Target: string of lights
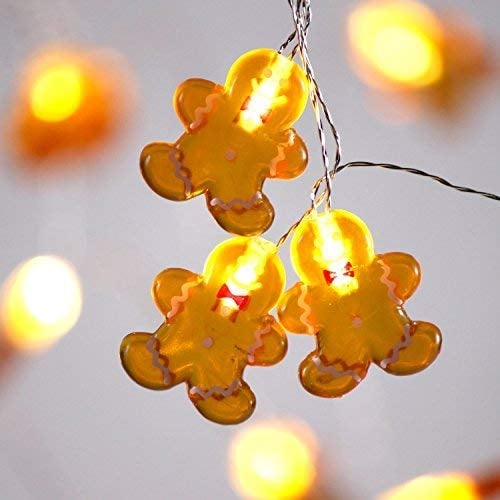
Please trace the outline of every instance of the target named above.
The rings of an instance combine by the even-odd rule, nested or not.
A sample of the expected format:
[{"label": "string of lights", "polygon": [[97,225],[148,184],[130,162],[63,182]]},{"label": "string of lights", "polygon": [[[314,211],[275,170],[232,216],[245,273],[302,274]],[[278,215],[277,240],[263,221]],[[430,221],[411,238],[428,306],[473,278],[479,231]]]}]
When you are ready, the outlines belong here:
[{"label": "string of lights", "polygon": [[[330,210],[333,206],[332,197],[332,186],[335,175],[345,169],[359,167],[375,167],[412,174],[427,178],[459,192],[478,195],[496,201],[500,201],[500,196],[496,194],[474,189],[470,187],[457,185],[444,178],[421,169],[401,166],[385,162],[354,161],[341,164],[342,152],[340,137],[332,118],[332,114],[324,98],[314,72],[309,56],[307,41],[307,36],[312,17],[311,4],[310,0],[287,0],[292,12],[295,28],[277,50],[281,53],[297,38],[297,42],[290,55],[292,59],[298,51],[310,88],[310,99],[314,114],[319,137],[324,174],[313,183],[310,194],[311,206],[297,221],[293,223],[277,242],[279,248],[295,230],[301,222],[312,210],[317,210],[326,200],[326,209]],[[326,137],[321,114],[322,112],[330,128],[336,148],[335,161],[331,170],[326,141]],[[323,182],[325,185],[324,190],[320,192]]]}]

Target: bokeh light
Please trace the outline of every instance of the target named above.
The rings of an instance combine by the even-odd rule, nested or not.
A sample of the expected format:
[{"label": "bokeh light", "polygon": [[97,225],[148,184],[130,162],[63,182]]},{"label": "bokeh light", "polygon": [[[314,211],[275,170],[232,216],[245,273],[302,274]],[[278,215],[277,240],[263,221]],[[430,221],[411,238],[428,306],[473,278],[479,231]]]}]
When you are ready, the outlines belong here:
[{"label": "bokeh light", "polygon": [[[9,143],[14,154],[23,161],[17,163],[23,165],[40,165],[41,160],[50,159],[52,163],[59,157],[67,158],[68,154],[91,152],[95,146],[107,144],[115,132],[124,128],[135,102],[135,92],[130,73],[122,57],[113,51],[72,46],[49,46],[42,48],[27,60],[21,71],[6,128]],[[64,161],[62,165],[76,165],[75,161]]]},{"label": "bokeh light", "polygon": [[447,473],[439,475],[427,475],[416,478],[394,489],[387,492],[380,497],[380,500],[479,500],[480,498],[475,483],[471,477],[467,475],[459,473]]},{"label": "bokeh light", "polygon": [[317,472],[317,446],[315,438],[311,431],[305,424],[294,421],[273,420],[259,423],[248,426],[238,433],[231,444],[229,453],[230,475],[235,489],[242,497],[250,499],[302,499],[311,490],[315,483]]},{"label": "bokeh light", "polygon": [[40,74],[34,82],[31,91],[30,98],[31,108],[34,115],[40,120],[50,122],[61,121],[67,118],[77,111],[82,102],[83,96],[83,81],[80,69],[77,66],[69,64],[59,64],[48,68]]},{"label": "bokeh light", "polygon": [[349,42],[354,58],[353,67],[368,84],[378,87],[391,86],[423,87],[433,84],[443,76],[443,59],[441,48],[442,30],[438,19],[428,8],[417,2],[409,0],[373,0],[362,3],[351,12],[348,21],[348,32]]},{"label": "bokeh light", "polygon": [[0,326],[2,333],[14,348],[24,351],[38,351],[48,347],[65,334],[74,326],[80,316],[82,305],[82,295],[80,283],[77,273],[69,263],[59,257],[51,256],[37,256],[19,265],[5,282],[2,292],[2,298],[0,306]]}]

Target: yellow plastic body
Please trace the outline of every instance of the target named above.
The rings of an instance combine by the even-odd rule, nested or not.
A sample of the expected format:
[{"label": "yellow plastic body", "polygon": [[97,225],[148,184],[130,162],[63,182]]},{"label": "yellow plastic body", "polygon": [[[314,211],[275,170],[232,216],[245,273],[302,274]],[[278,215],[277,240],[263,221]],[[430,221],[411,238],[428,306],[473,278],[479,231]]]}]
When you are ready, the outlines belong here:
[{"label": "yellow plastic body", "polygon": [[223,242],[214,249],[207,259],[203,276],[181,269],[166,269],[157,276],[154,282],[152,292],[155,303],[166,319],[155,333],[131,333],[121,343],[121,357],[123,366],[132,379],[144,387],[157,390],[168,389],[182,382],[187,384],[189,397],[198,410],[207,418],[220,424],[236,424],[248,418],[255,408],[255,396],[242,377],[246,365],[268,366],[277,363],[284,357],[287,347],[286,335],[281,327],[269,312],[276,304],[284,289],[285,273],[275,245],[263,239],[236,237]]},{"label": "yellow plastic body", "polygon": [[291,126],[301,115],[307,102],[308,86],[305,74],[296,63],[270,49],[256,49],[241,56],[231,67],[224,86],[202,79],[189,79],[178,87],[174,96],[174,107],[185,128],[185,133],[173,144],[159,142],[150,144],[142,151],[140,163],[144,179],[157,194],[170,200],[183,201],[204,193],[208,209],[221,227],[231,233],[248,236],[260,234],[269,228],[274,218],[274,211],[269,199],[261,192],[266,178],[288,179],[296,177],[304,171],[307,163],[307,150],[302,140]]},{"label": "yellow plastic body", "polygon": [[374,254],[372,235],[361,219],[343,209],[320,213],[311,212],[300,224],[294,234],[291,246],[292,263],[301,280],[284,294],[278,306],[278,313],[281,324],[290,332],[316,335],[317,347],[300,365],[300,380],[305,389],[316,395],[324,397],[339,397],[356,387],[365,376],[372,361],[386,372],[397,375],[407,375],[421,371],[433,362],[440,350],[441,336],[439,329],[431,323],[410,320],[403,307],[404,302],[414,293],[420,281],[420,269],[416,260],[410,255],[403,253]]}]

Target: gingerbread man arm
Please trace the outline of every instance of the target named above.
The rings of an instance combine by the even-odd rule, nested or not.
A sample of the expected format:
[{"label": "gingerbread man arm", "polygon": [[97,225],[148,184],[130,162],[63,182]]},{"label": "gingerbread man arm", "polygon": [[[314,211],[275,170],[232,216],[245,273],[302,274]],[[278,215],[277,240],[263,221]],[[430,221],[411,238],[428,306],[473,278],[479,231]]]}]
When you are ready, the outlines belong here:
[{"label": "gingerbread man arm", "polygon": [[382,266],[383,274],[382,278],[391,289],[397,298],[403,301],[407,300],[414,293],[420,282],[421,277],[419,263],[410,255],[405,253],[395,252],[377,255],[377,263]]},{"label": "gingerbread man arm", "polygon": [[313,334],[317,331],[314,323],[313,312],[310,304],[311,300],[307,286],[300,281],[291,288],[284,293],[278,304],[278,315],[281,325],[287,330],[293,333],[304,334]]},{"label": "gingerbread man arm", "polygon": [[273,137],[277,143],[277,154],[270,163],[269,168],[269,174],[271,178],[285,179],[289,179],[297,177],[303,173],[307,165],[308,159],[308,154],[307,149],[303,141],[294,129],[288,129],[274,135]]},{"label": "gingerbread man arm", "polygon": [[287,350],[287,340],[286,335],[282,327],[277,322],[274,317],[270,315],[266,315],[259,323],[254,333],[254,340],[247,350],[248,354],[248,361],[249,365],[264,366],[274,365],[283,359]]},{"label": "gingerbread man arm", "polygon": [[197,274],[187,270],[178,268],[168,268],[158,274],[154,281],[152,289],[152,295],[156,305],[160,311],[165,317],[168,323],[172,323],[177,316],[184,310],[184,304],[188,299],[193,288],[201,284],[202,278]]},{"label": "gingerbread man arm", "polygon": [[218,105],[222,98],[224,87],[208,80],[197,78],[187,80],[180,84],[176,90],[174,97],[174,109],[185,126],[188,132],[194,132],[203,126],[206,122],[207,117]]}]

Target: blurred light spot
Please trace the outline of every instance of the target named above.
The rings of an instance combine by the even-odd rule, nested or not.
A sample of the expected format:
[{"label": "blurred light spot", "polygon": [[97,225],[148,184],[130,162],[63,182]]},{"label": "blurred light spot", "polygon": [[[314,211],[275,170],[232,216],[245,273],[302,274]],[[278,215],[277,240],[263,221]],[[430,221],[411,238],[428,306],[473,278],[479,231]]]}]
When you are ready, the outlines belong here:
[{"label": "blurred light spot", "polygon": [[[348,24],[348,32],[350,44],[357,59],[354,66],[366,81],[377,86],[377,79],[381,78],[396,85],[415,87],[429,86],[439,80],[443,74],[443,59],[440,46],[441,30],[439,23],[432,12],[417,2],[402,0],[391,0],[387,1],[365,1],[350,14]],[[356,68],[359,63],[360,68]]]},{"label": "blurred light spot", "polygon": [[76,112],[81,104],[83,91],[82,78],[81,72],[77,66],[69,64],[60,64],[45,69],[34,82],[31,90],[30,101],[33,114],[39,119],[43,121],[52,122],[62,121],[69,117]]},{"label": "blurred light spot", "polygon": [[481,499],[474,482],[468,475],[455,473],[448,473],[440,475],[428,475],[419,477],[408,482],[382,495],[379,500],[477,500]]},{"label": "blurred light spot", "polygon": [[80,315],[82,304],[82,296],[79,278],[71,265],[62,259],[54,256],[38,256],[23,263],[14,270],[4,285],[0,313],[2,332],[15,347],[21,350],[34,351],[46,348],[68,332],[76,323]]},{"label": "blurred light spot", "polygon": [[263,499],[295,499],[304,497],[311,489],[316,479],[316,460],[317,448],[316,441],[310,429],[303,424],[283,421],[270,421],[249,426],[238,433],[231,444],[229,456],[231,477],[236,490],[245,498]]}]

